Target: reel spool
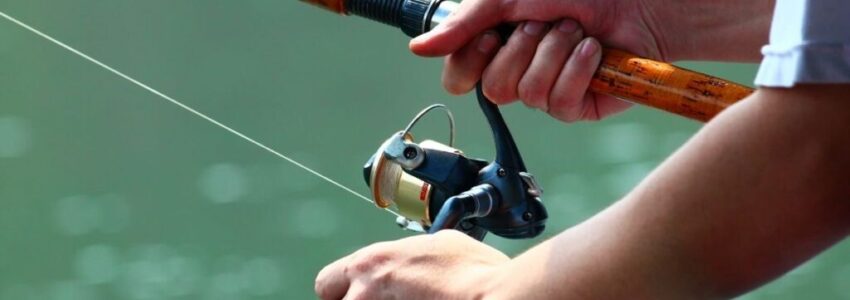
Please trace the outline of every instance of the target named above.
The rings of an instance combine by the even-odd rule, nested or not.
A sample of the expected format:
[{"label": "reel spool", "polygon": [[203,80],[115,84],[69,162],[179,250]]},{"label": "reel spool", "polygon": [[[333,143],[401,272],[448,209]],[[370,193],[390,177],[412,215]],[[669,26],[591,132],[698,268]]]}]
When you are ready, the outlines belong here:
[{"label": "reel spool", "polygon": [[[461,151],[454,148],[455,120],[450,110],[442,104],[435,104],[420,111],[411,121],[405,129],[389,137],[369,160],[364,167],[364,176],[371,190],[375,205],[381,208],[388,208],[393,207],[402,216],[396,221],[400,226],[410,230],[422,232],[431,225],[431,219],[430,204],[434,189],[432,185],[404,171],[406,169],[416,168],[424,162],[424,149],[448,152],[463,155]],[[449,146],[432,140],[425,140],[419,144],[415,143],[411,130],[426,114],[437,109],[445,110],[449,121],[450,135]]]}]

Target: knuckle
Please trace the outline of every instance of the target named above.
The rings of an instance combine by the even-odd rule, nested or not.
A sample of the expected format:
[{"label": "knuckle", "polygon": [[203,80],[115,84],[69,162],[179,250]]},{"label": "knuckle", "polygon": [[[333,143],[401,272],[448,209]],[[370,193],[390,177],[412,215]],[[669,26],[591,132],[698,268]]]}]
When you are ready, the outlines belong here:
[{"label": "knuckle", "polygon": [[378,288],[382,290],[392,285],[392,283],[396,277],[395,271],[391,270],[387,270],[381,272],[374,277],[373,282],[373,287]]},{"label": "knuckle", "polygon": [[441,78],[442,84],[446,91],[454,95],[461,95],[469,92],[472,88],[472,82],[475,81],[475,74],[468,70],[462,69],[461,65],[454,63],[450,63],[448,59]]},{"label": "knuckle", "polygon": [[560,120],[565,122],[570,123],[577,121],[581,117],[583,104],[581,99],[572,99],[568,97],[561,97],[549,103],[549,111],[550,115]]},{"label": "knuckle", "polygon": [[343,274],[344,276],[349,278],[352,277],[352,276],[354,269],[352,268],[352,264],[349,263],[343,267]]},{"label": "knuckle", "polygon": [[442,230],[437,232],[437,233],[433,235],[435,239],[461,239],[466,237],[466,235],[457,230]]},{"label": "knuckle", "polygon": [[503,0],[499,1],[498,0],[499,14],[503,19],[511,19],[516,11],[516,7],[520,4],[521,0]]},{"label": "knuckle", "polygon": [[516,30],[503,48],[505,53],[508,53],[511,57],[515,58],[527,56],[533,54],[539,46],[541,41],[539,38],[530,35],[520,30]]},{"label": "knuckle", "polygon": [[525,79],[521,80],[517,90],[519,98],[525,101],[532,98],[534,93],[535,86],[534,82],[529,80]]},{"label": "knuckle", "polygon": [[364,253],[359,254],[354,258],[349,266],[345,270],[348,275],[352,272],[357,273],[367,273],[374,270],[388,261],[392,259],[391,254],[379,251],[364,251]]},{"label": "knuckle", "polygon": [[375,265],[372,260],[368,259],[362,259],[354,262],[352,264],[349,270],[350,272],[357,273],[366,273],[370,271],[374,266]]},{"label": "knuckle", "polygon": [[317,278],[314,284],[314,292],[322,299],[327,299],[327,293],[328,293],[325,288],[325,286],[324,279],[318,278]]},{"label": "knuckle", "polygon": [[547,113],[552,117],[560,121],[567,123],[573,123],[577,121],[576,118],[569,116],[569,114],[566,114],[562,112],[551,111]]},{"label": "knuckle", "polygon": [[469,91],[469,89],[466,84],[464,84],[465,80],[459,78],[454,74],[447,71],[442,78],[442,83],[445,90],[451,94],[456,95],[461,95]]},{"label": "knuckle", "polygon": [[356,300],[365,300],[376,299],[376,297],[372,295],[371,294],[368,288],[363,290],[346,294],[345,299]]},{"label": "knuckle", "polygon": [[332,299],[333,295],[331,295],[329,290],[327,290],[324,286],[320,286],[319,287],[318,282],[315,287],[314,287],[316,295],[317,295],[319,299]]},{"label": "knuckle", "polygon": [[541,108],[546,104],[547,94],[548,93],[539,81],[533,80],[523,80],[520,84],[518,88],[518,93],[521,100],[529,106]]},{"label": "knuckle", "polygon": [[574,38],[568,35],[560,34],[554,34],[542,43],[541,44],[541,48],[552,52],[556,51],[560,51],[565,54],[566,58],[572,56],[576,47],[580,41],[580,38]]},{"label": "knuckle", "polygon": [[509,90],[509,87],[500,81],[488,80],[484,80],[484,94],[494,102],[498,104],[505,104],[509,102],[514,98]]},{"label": "knuckle", "polygon": [[465,94],[469,90],[463,86],[456,81],[444,81],[443,84],[446,91],[453,95],[460,95]]},{"label": "knuckle", "polygon": [[546,109],[545,105],[543,105],[541,101],[537,101],[536,99],[524,98],[522,101],[526,107],[533,109],[544,110]]},{"label": "knuckle", "polygon": [[327,266],[320,270],[315,279],[315,281],[314,288],[315,288],[317,292],[326,285],[328,278],[328,268]]}]

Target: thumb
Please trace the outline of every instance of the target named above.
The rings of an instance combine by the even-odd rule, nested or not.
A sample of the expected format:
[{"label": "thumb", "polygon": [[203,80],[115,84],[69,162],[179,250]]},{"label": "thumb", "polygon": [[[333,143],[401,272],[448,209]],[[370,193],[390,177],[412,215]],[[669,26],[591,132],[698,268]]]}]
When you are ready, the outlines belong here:
[{"label": "thumb", "polygon": [[462,2],[455,12],[443,23],[432,30],[412,40],[409,46],[412,52],[421,56],[444,56],[457,51],[485,31],[498,25],[502,21],[501,10],[501,1],[483,0],[467,0]]}]

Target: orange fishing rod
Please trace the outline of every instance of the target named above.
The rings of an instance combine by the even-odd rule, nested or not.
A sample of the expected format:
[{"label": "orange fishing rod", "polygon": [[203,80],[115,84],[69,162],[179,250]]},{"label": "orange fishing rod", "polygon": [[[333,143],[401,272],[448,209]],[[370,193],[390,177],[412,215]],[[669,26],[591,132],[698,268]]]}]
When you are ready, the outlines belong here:
[{"label": "orange fishing rod", "polygon": [[[753,93],[753,89],[730,81],[675,66],[671,64],[643,58],[625,51],[609,48],[604,48],[602,62],[591,83],[590,90],[597,93],[611,95],[627,101],[652,107],[699,121],[708,121],[729,106]],[[355,14],[401,28],[403,32],[412,37],[425,33],[445,21],[457,7],[457,3],[443,0],[301,0],[343,15]]]}]

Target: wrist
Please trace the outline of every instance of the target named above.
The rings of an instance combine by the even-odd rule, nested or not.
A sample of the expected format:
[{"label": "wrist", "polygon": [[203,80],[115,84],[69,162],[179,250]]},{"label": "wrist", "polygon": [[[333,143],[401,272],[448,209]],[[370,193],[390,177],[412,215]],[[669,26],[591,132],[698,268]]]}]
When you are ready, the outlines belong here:
[{"label": "wrist", "polygon": [[[586,298],[573,288],[576,284],[573,280],[565,279],[566,273],[574,271],[563,263],[570,260],[563,256],[571,256],[566,249],[555,250],[553,242],[557,237],[539,244],[524,253],[489,269],[469,299],[485,299],[490,300],[513,299],[541,299]],[[552,253],[558,253],[554,257]]]},{"label": "wrist", "polygon": [[767,44],[773,12],[774,1],[706,1],[689,0],[685,1],[642,1],[641,12],[645,22],[655,37],[658,46],[667,61],[688,60],[744,61],[758,61],[761,57],[760,50],[763,45]]},{"label": "wrist", "polygon": [[513,289],[510,273],[514,260],[512,259],[499,264],[478,268],[472,272],[471,276],[464,276],[468,279],[466,283],[462,285],[463,287],[459,295],[463,295],[462,299],[512,299],[517,297],[512,297],[507,293]]}]

